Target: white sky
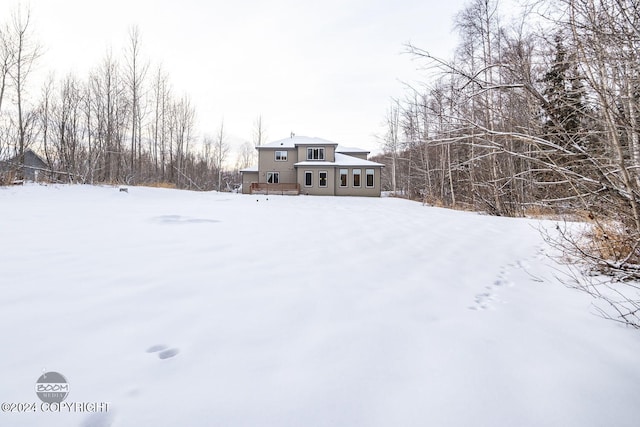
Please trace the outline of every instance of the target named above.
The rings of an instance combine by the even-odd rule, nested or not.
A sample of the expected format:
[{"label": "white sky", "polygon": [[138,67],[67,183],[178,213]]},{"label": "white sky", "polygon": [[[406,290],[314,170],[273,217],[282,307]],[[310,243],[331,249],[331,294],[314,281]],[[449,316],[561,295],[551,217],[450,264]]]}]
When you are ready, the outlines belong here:
[{"label": "white sky", "polygon": [[[457,37],[451,30],[453,16],[466,4],[465,0],[329,0],[318,1],[292,0],[230,0],[222,1],[188,0],[118,0],[100,1],[78,0],[32,0],[22,4],[30,4],[35,33],[46,50],[38,68],[43,72],[54,71],[59,78],[72,71],[82,78],[103,59],[108,49],[121,59],[131,25],[137,25],[141,31],[142,53],[154,67],[161,62],[169,75],[176,94],[188,93],[197,110],[199,136],[215,133],[223,119],[229,142],[237,146],[241,140],[251,141],[253,124],[258,115],[262,115],[268,140],[284,138],[292,131],[299,135],[315,136],[374,151],[380,148],[375,135],[383,133],[382,123],[391,98],[404,95],[402,81],[412,81],[419,77],[418,66],[404,51],[403,44],[410,41],[441,56],[449,56]],[[4,0],[0,6],[0,17],[6,18],[16,2]]]}]

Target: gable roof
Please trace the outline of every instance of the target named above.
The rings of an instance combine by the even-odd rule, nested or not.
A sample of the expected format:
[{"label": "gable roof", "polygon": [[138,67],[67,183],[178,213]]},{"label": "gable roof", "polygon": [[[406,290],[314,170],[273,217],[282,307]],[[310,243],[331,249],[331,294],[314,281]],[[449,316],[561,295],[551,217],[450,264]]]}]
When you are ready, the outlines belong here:
[{"label": "gable roof", "polygon": [[24,152],[24,163],[20,164],[20,157],[21,156],[17,155],[9,159],[4,161],[0,161],[0,164],[7,166],[9,165],[16,166],[23,166],[29,168],[33,168],[46,169],[48,166],[46,162],[37,154],[31,149],[26,149]]},{"label": "gable roof", "polygon": [[26,149],[24,153],[24,164],[25,166],[41,168],[47,168],[46,162],[38,155],[30,149]]}]

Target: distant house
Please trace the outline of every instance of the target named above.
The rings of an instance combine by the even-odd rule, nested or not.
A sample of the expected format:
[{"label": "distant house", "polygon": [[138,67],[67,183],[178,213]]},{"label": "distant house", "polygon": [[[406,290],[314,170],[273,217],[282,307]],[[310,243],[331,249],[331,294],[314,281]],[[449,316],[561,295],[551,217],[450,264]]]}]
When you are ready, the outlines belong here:
[{"label": "distant house", "polygon": [[379,197],[381,193],[381,168],[385,165],[367,160],[368,151],[360,149],[340,146],[336,143],[323,139],[292,135],[291,137],[256,147],[258,151],[258,166],[241,170],[242,176],[242,193],[247,194],[298,194],[344,196],[368,196]]},{"label": "distant house", "polygon": [[20,176],[25,180],[37,182],[44,174],[49,172],[49,169],[46,163],[43,159],[30,149],[24,151],[24,161],[22,164],[18,155],[6,161],[0,161],[0,174],[5,175],[14,173],[18,176]]}]

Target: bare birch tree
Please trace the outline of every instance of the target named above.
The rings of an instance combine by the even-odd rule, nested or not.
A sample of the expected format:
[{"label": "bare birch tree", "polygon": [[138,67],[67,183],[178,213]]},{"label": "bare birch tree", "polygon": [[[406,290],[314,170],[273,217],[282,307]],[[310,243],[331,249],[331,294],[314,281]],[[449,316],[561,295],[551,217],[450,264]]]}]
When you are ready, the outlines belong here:
[{"label": "bare birch tree", "polygon": [[247,168],[251,166],[255,163],[256,159],[256,149],[251,143],[247,141],[241,145],[240,150],[236,164],[236,169],[242,169]]},{"label": "bare birch tree", "polygon": [[13,65],[14,59],[14,54],[10,38],[11,34],[10,29],[6,24],[0,28],[0,113],[2,113],[2,107],[7,85],[7,79],[9,76],[9,72]]},{"label": "bare birch tree", "polygon": [[228,155],[230,148],[226,141],[226,136],[224,128],[224,120],[222,120],[217,134],[215,140],[215,146],[213,154],[215,167],[217,172],[217,184],[216,186],[218,191],[222,191],[222,187],[223,167]]},{"label": "bare birch tree", "polygon": [[19,7],[12,15],[11,22],[6,35],[10,51],[12,52],[12,58],[8,72],[16,97],[18,145],[19,164],[24,163],[24,152],[29,142],[30,129],[34,120],[33,113],[27,110],[27,84],[33,67],[41,54],[41,49],[32,32],[31,23],[31,13],[29,9],[23,10]]},{"label": "bare birch tree", "polygon": [[386,117],[386,134],[384,137],[383,146],[386,153],[388,153],[391,161],[391,170],[390,174],[391,186],[391,191],[396,194],[398,187],[398,178],[400,142],[400,125],[399,121],[400,113],[400,106],[398,100],[394,100],[392,104],[389,108]]},{"label": "bare birch tree", "polygon": [[260,146],[266,141],[266,132],[263,121],[262,115],[259,115],[256,119],[254,123],[253,132],[253,141],[255,147]]},{"label": "bare birch tree", "polygon": [[136,25],[129,29],[129,43],[126,52],[126,80],[130,95],[130,141],[130,172],[133,178],[140,173],[142,157],[142,102],[144,83],[149,65],[148,63],[144,63],[141,58],[141,38],[139,29]]}]

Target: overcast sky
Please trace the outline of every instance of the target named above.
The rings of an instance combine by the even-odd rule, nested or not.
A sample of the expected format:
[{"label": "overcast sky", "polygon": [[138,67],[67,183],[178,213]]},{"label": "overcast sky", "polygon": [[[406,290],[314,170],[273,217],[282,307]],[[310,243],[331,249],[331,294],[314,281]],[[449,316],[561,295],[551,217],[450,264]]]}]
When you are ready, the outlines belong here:
[{"label": "overcast sky", "polygon": [[[382,123],[391,98],[404,94],[402,81],[415,81],[419,76],[417,65],[404,51],[403,43],[410,42],[443,56],[449,56],[457,37],[451,30],[453,17],[465,4],[467,0],[230,0],[222,1],[200,0],[32,0],[22,5],[31,4],[34,32],[46,50],[38,69],[48,72],[54,71],[59,79],[72,71],[82,78],[103,59],[108,49],[121,58],[131,25],[137,25],[141,33],[142,53],[155,68],[160,62],[169,75],[176,94],[189,94],[197,110],[199,135],[214,134],[224,118],[226,134],[234,145],[239,140],[252,140],[252,127],[257,116],[262,115],[269,141],[289,136],[291,130],[299,135],[320,137],[347,145],[377,150],[380,144],[374,135],[383,133]],[[0,6],[0,16],[7,18],[9,12],[18,2],[3,0]]]}]

